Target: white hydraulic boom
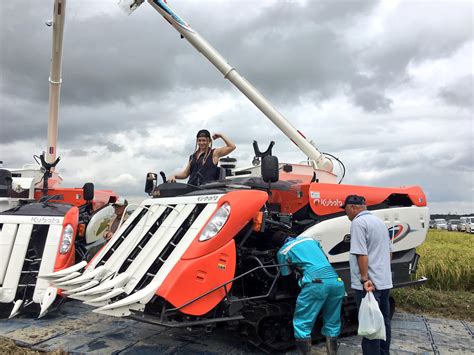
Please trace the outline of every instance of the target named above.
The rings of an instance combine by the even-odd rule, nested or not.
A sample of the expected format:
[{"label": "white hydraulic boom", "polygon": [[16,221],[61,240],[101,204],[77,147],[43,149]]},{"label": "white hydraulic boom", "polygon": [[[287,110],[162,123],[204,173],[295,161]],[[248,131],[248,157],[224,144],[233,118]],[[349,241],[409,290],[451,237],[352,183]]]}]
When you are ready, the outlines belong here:
[{"label": "white hydraulic boom", "polygon": [[[277,111],[263,95],[250,83],[244,78],[201,36],[186,23],[168,6],[164,0],[148,0],[149,4],[155,9],[187,40],[201,53],[232,83],[254,104],[291,140],[292,140],[309,159],[315,169],[319,169],[332,172],[333,168],[333,164],[331,160],[319,151]],[[145,0],[119,0],[118,4],[127,12],[131,13],[142,4]]]},{"label": "white hydraulic boom", "polygon": [[[66,0],[55,0],[52,24],[53,28],[52,43],[52,55],[49,81],[50,85],[49,104],[49,118],[48,125],[47,148],[45,159],[47,163],[52,164],[56,161],[56,157],[58,126],[58,119],[60,96],[60,88],[62,80],[61,75],[62,54],[64,23],[66,8]],[[46,25],[51,26],[51,22],[48,21]]]}]

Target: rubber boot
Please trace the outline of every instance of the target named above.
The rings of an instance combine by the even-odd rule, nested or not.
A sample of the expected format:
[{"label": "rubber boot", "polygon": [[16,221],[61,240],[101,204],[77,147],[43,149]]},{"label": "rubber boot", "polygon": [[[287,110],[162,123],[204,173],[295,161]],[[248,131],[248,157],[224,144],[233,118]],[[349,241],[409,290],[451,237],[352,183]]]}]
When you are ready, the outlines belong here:
[{"label": "rubber boot", "polygon": [[337,337],[328,337],[327,335],[326,340],[327,355],[336,355],[338,346],[337,343]]},{"label": "rubber boot", "polygon": [[296,342],[296,346],[298,350],[301,355],[310,355],[311,353],[311,349],[312,343],[310,339],[308,340],[304,339],[298,340],[297,338]]}]

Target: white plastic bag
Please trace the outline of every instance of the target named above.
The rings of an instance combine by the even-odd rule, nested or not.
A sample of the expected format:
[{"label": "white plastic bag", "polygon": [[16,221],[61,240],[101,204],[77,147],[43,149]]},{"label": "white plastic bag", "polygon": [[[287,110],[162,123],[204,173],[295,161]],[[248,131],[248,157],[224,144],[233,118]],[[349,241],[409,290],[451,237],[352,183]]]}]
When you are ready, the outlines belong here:
[{"label": "white plastic bag", "polygon": [[378,304],[372,292],[367,292],[366,296],[362,299],[358,315],[359,325],[358,330],[358,334],[368,339],[372,340],[377,339],[386,340],[386,336],[384,320],[383,316],[381,312]]}]

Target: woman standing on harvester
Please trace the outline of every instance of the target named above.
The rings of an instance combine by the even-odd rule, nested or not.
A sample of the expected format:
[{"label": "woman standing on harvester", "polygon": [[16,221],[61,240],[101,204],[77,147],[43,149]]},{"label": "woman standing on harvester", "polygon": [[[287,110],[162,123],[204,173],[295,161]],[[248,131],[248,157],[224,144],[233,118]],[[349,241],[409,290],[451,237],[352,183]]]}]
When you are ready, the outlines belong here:
[{"label": "woman standing on harvester", "polygon": [[[196,148],[194,153],[189,158],[188,164],[182,172],[170,177],[169,181],[174,182],[178,179],[184,179],[189,177],[188,184],[197,186],[219,179],[219,169],[217,165],[220,158],[229,154],[236,148],[235,144],[222,134],[216,133],[211,136],[210,132],[204,128],[196,134]],[[212,139],[217,140],[215,139],[222,138],[226,146],[219,148],[212,148]]]}]

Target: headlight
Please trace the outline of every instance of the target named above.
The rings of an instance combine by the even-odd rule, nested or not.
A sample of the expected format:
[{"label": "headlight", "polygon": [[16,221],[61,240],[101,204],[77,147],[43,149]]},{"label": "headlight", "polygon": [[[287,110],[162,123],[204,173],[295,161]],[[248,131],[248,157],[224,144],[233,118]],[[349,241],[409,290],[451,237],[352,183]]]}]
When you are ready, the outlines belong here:
[{"label": "headlight", "polygon": [[71,224],[67,224],[63,231],[61,242],[59,250],[61,255],[62,254],[67,254],[70,249],[72,243],[74,230]]},{"label": "headlight", "polygon": [[224,203],[215,213],[211,219],[207,224],[201,233],[199,237],[199,241],[205,241],[210,239],[214,237],[222,228],[225,224],[230,214],[231,207],[229,203]]}]

